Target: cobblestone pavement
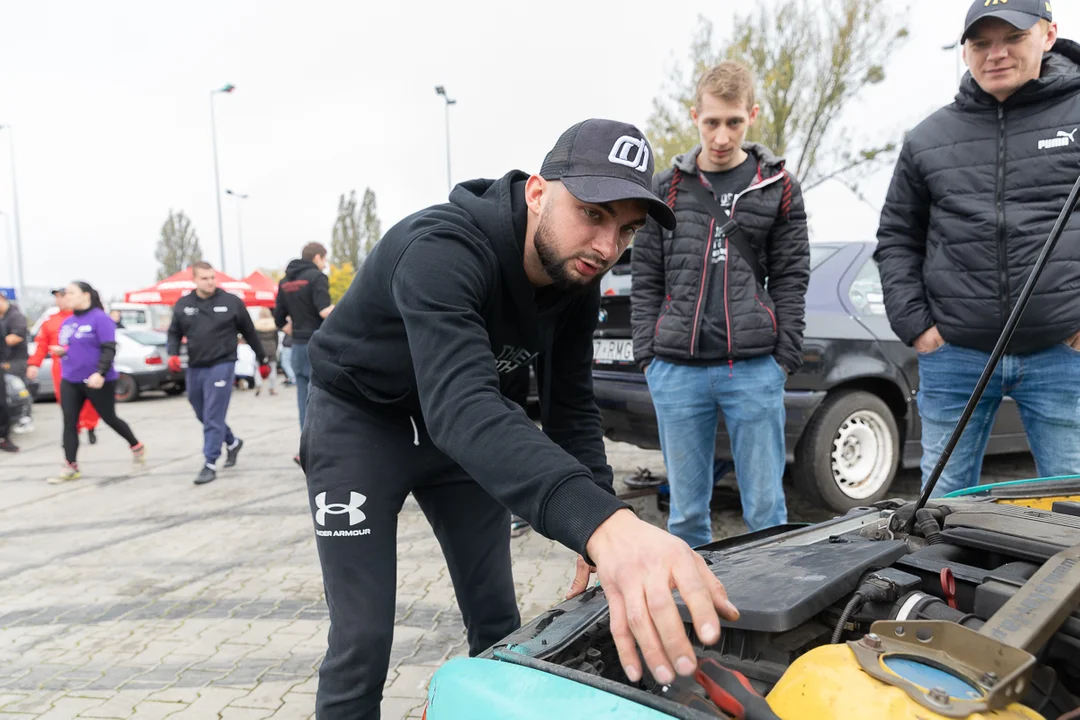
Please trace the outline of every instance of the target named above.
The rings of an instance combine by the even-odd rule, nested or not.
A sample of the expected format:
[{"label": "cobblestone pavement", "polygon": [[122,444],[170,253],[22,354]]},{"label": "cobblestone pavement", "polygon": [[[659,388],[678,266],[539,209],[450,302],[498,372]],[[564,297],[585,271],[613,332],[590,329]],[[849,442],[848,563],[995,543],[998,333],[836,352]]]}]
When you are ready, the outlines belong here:
[{"label": "cobblestone pavement", "polygon": [[[220,471],[217,482],[198,488],[191,483],[200,466],[201,431],[183,397],[145,399],[119,408],[149,449],[147,466],[134,471],[123,442],[104,425],[99,429],[99,443],[80,450],[83,479],[58,488],[43,482],[61,463],[59,410],[52,404],[36,405],[37,431],[16,438],[25,451],[0,458],[0,720],[94,718],[258,720],[313,717],[318,664],[325,648],[328,623],[302,474],[290,459],[297,440],[294,391],[288,389],[275,398],[236,393],[229,424],[246,443],[237,468]],[[429,677],[448,657],[465,653],[465,641],[449,578],[435,539],[416,504],[410,501],[402,513],[399,531],[397,624],[383,718],[419,718]],[[531,532],[513,540],[515,577],[523,620],[527,621],[561,599],[573,577],[574,557],[565,549]],[[662,472],[659,454],[612,443],[609,455],[619,477],[643,465]],[[990,476],[1027,477],[1034,471],[1028,457],[988,461]],[[735,509],[716,512],[718,536],[742,529]],[[816,520],[831,515],[791,500],[792,518]],[[652,500],[635,501],[652,522],[664,523]],[[918,479],[906,472],[896,488],[899,493],[913,493]]]}]

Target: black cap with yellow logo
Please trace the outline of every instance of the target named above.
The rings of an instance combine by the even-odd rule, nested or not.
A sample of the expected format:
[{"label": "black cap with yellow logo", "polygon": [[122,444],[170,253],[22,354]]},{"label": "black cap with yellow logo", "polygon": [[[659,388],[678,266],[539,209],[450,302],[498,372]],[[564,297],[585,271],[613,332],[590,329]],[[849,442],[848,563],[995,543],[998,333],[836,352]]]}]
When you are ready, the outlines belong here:
[{"label": "black cap with yellow logo", "polygon": [[964,32],[961,42],[965,42],[968,38],[974,25],[986,18],[993,17],[1000,19],[1022,30],[1028,30],[1043,19],[1053,22],[1052,6],[1050,0],[975,0],[969,10],[966,19]]}]

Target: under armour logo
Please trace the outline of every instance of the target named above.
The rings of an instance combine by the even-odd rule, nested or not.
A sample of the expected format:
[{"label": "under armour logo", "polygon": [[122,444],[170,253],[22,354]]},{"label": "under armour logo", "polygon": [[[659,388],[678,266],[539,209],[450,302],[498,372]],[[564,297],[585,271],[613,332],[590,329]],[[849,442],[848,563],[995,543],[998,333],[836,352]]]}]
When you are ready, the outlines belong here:
[{"label": "under armour logo", "polygon": [[354,491],[350,495],[349,503],[326,503],[326,492],[318,493],[315,498],[317,509],[315,516],[316,523],[325,527],[326,523],[326,515],[333,515],[348,514],[350,527],[366,520],[366,514],[359,509],[366,501],[366,496]]},{"label": "under armour logo", "polygon": [[643,138],[635,138],[624,134],[617,140],[612,148],[608,158],[610,162],[630,167],[640,172],[646,172],[649,164],[650,156],[649,146]]}]

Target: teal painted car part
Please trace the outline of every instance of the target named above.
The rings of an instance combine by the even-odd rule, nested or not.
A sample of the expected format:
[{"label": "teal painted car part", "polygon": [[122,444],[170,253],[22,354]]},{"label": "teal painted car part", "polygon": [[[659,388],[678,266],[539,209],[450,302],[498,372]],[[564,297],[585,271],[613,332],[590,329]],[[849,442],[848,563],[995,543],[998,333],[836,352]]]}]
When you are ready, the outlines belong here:
[{"label": "teal painted car part", "polygon": [[475,720],[487,718],[512,718],[516,720],[550,720],[554,718],[588,718],[592,720],[615,718],[622,720],[670,720],[671,716],[592,687],[534,669],[496,660],[477,658],[455,658],[444,664],[433,676],[428,693],[427,720]]},{"label": "teal painted car part", "polygon": [[942,496],[944,499],[989,494],[995,489],[1006,488],[1010,488],[1029,485],[1036,483],[1065,482],[1069,481],[1080,482],[1080,476],[1076,475],[1063,476],[1042,478],[1034,478],[983,485],[957,490]]}]

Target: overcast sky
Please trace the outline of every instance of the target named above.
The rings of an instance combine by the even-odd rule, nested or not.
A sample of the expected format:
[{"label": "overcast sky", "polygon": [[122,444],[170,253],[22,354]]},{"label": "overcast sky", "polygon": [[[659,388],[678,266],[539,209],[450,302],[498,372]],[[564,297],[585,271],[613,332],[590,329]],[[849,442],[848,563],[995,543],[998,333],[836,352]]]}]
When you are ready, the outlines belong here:
[{"label": "overcast sky", "polygon": [[[261,0],[198,0],[169,4],[140,1],[0,0],[0,124],[13,124],[26,284],[51,286],[82,278],[99,286],[106,296],[151,284],[155,276],[154,246],[169,209],[183,210],[192,218],[207,259],[220,266],[209,109],[209,91],[232,82],[235,93],[215,96],[227,272],[240,275],[235,201],[225,188],[250,194],[242,209],[245,269],[283,266],[310,239],[328,244],[340,193],[374,188],[384,229],[415,209],[446,199],[444,104],[433,87],[442,84],[459,103],[450,110],[453,181],[500,176],[513,167],[534,172],[562,130],[583,118],[602,115],[643,126],[673,64],[684,60],[697,14],[707,13],[721,39],[735,10],[758,4],[725,0],[671,0],[662,3],[554,0],[544,3],[478,2],[288,2]],[[887,67],[888,78],[842,119],[856,136],[876,140],[893,138],[954,97],[957,55],[940,49],[959,34],[968,0],[910,0],[910,39]],[[879,214],[835,183],[807,194],[814,239],[873,237]],[[12,211],[7,130],[0,131],[0,213]],[[1056,9],[1062,35],[1069,38],[1080,19],[1075,3],[1058,3]],[[880,207],[892,167],[863,184],[869,203]],[[12,280],[7,248],[0,244],[0,284]]]}]

